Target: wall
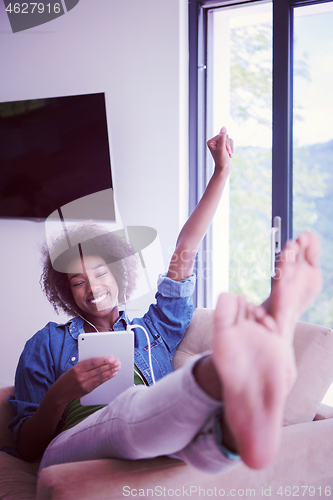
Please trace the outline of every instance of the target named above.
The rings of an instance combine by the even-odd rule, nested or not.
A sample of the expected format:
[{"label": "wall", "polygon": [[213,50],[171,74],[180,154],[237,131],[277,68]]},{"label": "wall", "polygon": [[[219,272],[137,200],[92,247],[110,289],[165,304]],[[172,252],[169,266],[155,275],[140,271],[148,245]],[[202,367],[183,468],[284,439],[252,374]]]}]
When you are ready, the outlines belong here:
[{"label": "wall", "polygon": [[[184,0],[98,0],[81,0],[75,8],[56,20],[29,30],[13,34],[5,14],[3,3],[0,1],[0,55],[1,65],[0,102],[65,95],[98,92],[106,92],[108,122],[116,197],[123,223],[127,225],[146,225],[157,229],[163,251],[165,266],[187,211],[187,4]],[[2,276],[0,283],[1,317],[0,385],[12,384],[16,363],[26,340],[49,320],[62,321],[65,317],[57,317],[41,293],[38,282],[40,273],[39,247],[44,238],[44,224],[25,221],[0,220],[0,257]],[[151,293],[131,305],[130,315],[139,315],[154,297]]]}]

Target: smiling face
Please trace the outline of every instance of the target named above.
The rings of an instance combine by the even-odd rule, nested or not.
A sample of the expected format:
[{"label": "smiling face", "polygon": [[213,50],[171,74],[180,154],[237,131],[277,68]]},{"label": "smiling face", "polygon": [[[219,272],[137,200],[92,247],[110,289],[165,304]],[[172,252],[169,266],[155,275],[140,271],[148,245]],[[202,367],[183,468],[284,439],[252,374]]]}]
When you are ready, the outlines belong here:
[{"label": "smiling face", "polygon": [[98,327],[107,329],[111,328],[119,315],[118,310],[118,293],[119,291],[117,283],[114,277],[103,258],[96,256],[85,256],[82,260],[79,258],[70,263],[70,270],[67,274],[72,294],[75,302],[82,312],[84,317]]}]

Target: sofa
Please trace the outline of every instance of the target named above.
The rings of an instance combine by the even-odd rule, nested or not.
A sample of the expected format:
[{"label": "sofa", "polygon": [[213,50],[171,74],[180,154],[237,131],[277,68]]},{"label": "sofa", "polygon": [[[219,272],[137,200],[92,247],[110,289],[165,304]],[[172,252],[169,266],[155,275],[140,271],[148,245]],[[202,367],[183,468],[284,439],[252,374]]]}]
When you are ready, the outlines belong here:
[{"label": "sofa", "polygon": [[[38,463],[28,463],[0,451],[0,500],[118,500],[130,497],[167,498],[173,496],[198,499],[204,497],[263,498],[267,497],[280,500],[289,496],[318,499],[333,496],[333,408],[320,404],[333,379],[333,331],[320,326],[299,322],[296,327],[294,344],[298,376],[286,402],[280,449],[275,461],[264,470],[251,470],[243,464],[228,472],[212,475],[201,472],[182,462],[166,457],[159,457],[155,459],[134,461],[106,459],[51,466],[43,470],[37,483]],[[189,356],[209,349],[213,326],[213,311],[198,308],[182,341],[178,347],[174,360],[174,368],[178,370]],[[0,388],[0,449],[4,446],[12,446],[12,436],[7,426],[12,417],[7,398],[13,391],[13,387]],[[313,420],[319,412],[321,419]]]}]

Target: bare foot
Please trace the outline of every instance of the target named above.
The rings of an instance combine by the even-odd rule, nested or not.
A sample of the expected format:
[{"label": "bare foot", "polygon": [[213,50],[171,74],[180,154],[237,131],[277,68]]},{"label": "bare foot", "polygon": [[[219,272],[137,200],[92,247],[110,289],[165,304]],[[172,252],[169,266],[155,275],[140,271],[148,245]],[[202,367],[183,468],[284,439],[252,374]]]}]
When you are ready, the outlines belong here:
[{"label": "bare foot", "polygon": [[281,256],[271,294],[264,307],[256,307],[247,303],[243,297],[236,297],[230,294],[222,294],[219,298],[215,313],[215,330],[212,359],[220,377],[225,405],[225,418],[234,438],[241,457],[248,466],[256,469],[266,467],[274,458],[279,447],[280,433],[285,400],[294,381],[296,374],[292,341],[295,322],[322,287],[322,279],[318,264],[320,245],[315,235],[311,233],[302,233],[296,242],[289,242]]},{"label": "bare foot", "polygon": [[318,239],[314,233],[306,232],[302,232],[296,241],[288,241],[285,248],[281,254],[276,271],[276,275],[273,281],[272,290],[270,297],[265,303],[268,312],[276,320],[280,333],[288,338],[292,342],[295,323],[299,317],[305,310],[322,288],[322,276],[318,264],[320,253],[320,244]]},{"label": "bare foot", "polygon": [[290,361],[286,351],[286,343],[279,333],[273,319],[267,314],[263,308],[255,308],[247,303],[243,297],[236,297],[230,294],[220,294],[215,313],[215,331],[212,358],[222,383],[225,406],[225,418],[237,445],[238,451],[242,459],[249,467],[257,469],[267,466],[273,459],[278,449],[281,423],[285,399],[290,382],[286,374],[286,363]]}]

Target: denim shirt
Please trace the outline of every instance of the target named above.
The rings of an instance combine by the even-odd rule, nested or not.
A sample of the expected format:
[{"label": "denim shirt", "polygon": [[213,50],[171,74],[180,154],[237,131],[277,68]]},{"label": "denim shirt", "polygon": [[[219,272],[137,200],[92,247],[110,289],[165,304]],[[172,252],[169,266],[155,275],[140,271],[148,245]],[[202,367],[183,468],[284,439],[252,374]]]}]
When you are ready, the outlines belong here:
[{"label": "denim shirt", "polygon": [[[84,332],[84,321],[80,318],[74,318],[63,324],[49,323],[27,342],[19,360],[15,378],[15,396],[9,396],[8,401],[15,416],[9,424],[9,429],[13,430],[16,443],[20,427],[25,420],[34,414],[51,386],[59,377],[78,362],[78,335]],[[150,306],[148,312],[141,318],[136,318],[130,322],[123,311],[113,326],[114,331],[121,331],[126,329],[126,324],[141,325],[147,330],[151,344],[152,365],[156,381],[173,371],[172,362],[176,349],[184,334],[193,314],[192,294],[195,286],[195,276],[193,275],[185,280],[177,282],[161,274],[158,283],[158,289],[155,297],[157,303]],[[149,367],[147,338],[141,328],[134,328],[134,362],[149,383],[153,384]],[[60,433],[64,414],[55,434]]]}]

